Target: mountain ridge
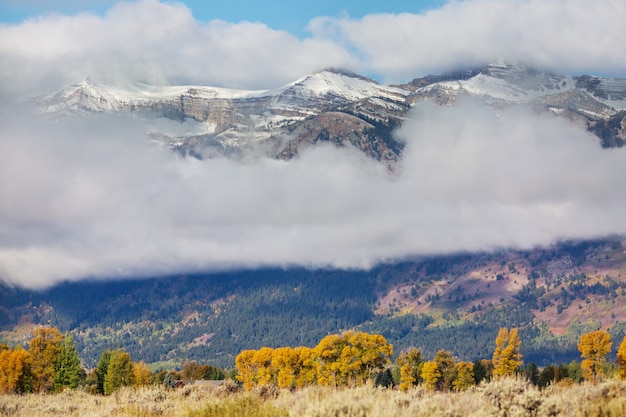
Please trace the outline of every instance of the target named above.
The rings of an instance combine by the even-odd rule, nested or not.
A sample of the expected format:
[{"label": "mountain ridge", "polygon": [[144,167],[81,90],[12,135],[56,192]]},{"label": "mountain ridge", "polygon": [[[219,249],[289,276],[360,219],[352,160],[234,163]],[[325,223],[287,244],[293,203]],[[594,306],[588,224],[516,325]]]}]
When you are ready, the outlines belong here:
[{"label": "mountain ridge", "polygon": [[276,88],[261,90],[241,90],[204,86],[154,86],[138,83],[123,83],[116,87],[88,79],[32,101],[43,113],[56,117],[95,113],[124,113],[147,119],[163,118],[193,124],[193,130],[180,134],[154,131],[150,139],[164,143],[176,151],[202,159],[220,155],[235,156],[264,142],[267,156],[282,159],[292,158],[319,141],[329,141],[339,146],[352,145],[370,157],[385,163],[392,171],[402,157],[403,144],[391,132],[406,120],[411,108],[423,101],[430,101],[440,105],[452,105],[466,97],[472,97],[497,110],[516,105],[531,105],[536,109],[571,119],[597,135],[606,147],[621,146],[626,138],[626,125],[622,112],[626,110],[626,79],[610,79],[587,75],[569,76],[508,63],[496,62],[480,68],[461,70],[418,78],[401,85],[384,86],[373,80],[346,70],[328,69],[318,71]]}]

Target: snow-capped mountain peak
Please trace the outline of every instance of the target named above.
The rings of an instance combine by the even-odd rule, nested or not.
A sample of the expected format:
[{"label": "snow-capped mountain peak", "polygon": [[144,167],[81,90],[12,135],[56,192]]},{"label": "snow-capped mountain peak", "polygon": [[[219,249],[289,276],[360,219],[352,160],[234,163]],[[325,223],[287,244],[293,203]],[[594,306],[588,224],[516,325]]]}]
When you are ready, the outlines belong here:
[{"label": "snow-capped mountain peak", "polygon": [[297,89],[319,95],[332,95],[341,96],[351,100],[360,100],[373,97],[383,97],[395,100],[403,100],[409,92],[403,89],[399,88],[383,86],[371,79],[349,72],[337,70],[323,70],[306,76],[294,82],[286,90],[293,89]]},{"label": "snow-capped mountain peak", "polygon": [[[206,86],[156,86],[133,82],[112,85],[88,78],[49,95],[33,99],[42,111],[55,117],[96,112],[121,112],[148,119],[163,118],[186,123],[187,133],[156,132],[153,136],[179,150],[203,158],[218,153],[231,153],[250,144],[278,137],[268,148],[278,157],[293,157],[299,149],[320,141],[330,141],[337,144],[348,142],[375,158],[392,165],[400,159],[402,147],[391,134],[392,128],[402,123],[410,107],[419,101],[429,100],[439,104],[453,104],[462,97],[476,97],[490,107],[499,109],[506,106],[529,104],[586,124],[591,131],[598,122],[603,123],[613,117],[621,117],[618,111],[626,109],[626,80],[583,76],[573,77],[504,62],[494,62],[482,68],[425,77],[400,86],[384,86],[368,78],[343,70],[329,69],[311,73],[280,87],[262,90],[243,90]],[[626,125],[621,119],[610,125],[621,126]]]}]

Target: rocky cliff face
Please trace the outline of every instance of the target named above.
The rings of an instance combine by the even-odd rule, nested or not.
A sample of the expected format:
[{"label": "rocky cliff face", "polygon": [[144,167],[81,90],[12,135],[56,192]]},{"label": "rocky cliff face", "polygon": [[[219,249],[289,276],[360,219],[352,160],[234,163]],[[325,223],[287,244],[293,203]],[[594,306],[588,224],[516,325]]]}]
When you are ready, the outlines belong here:
[{"label": "rocky cliff face", "polygon": [[391,131],[403,121],[412,105],[427,100],[442,105],[453,105],[464,97],[475,97],[494,109],[523,104],[567,117],[596,134],[605,146],[622,146],[626,133],[621,112],[626,109],[626,80],[585,76],[571,77],[504,63],[494,63],[483,68],[451,72],[443,75],[419,78],[400,86],[383,86],[370,79],[348,72],[333,70],[320,71],[273,90],[246,91],[198,86],[158,87],[134,83],[121,87],[114,87],[88,79],[48,96],[35,99],[42,111],[59,117],[63,116],[96,112],[126,112],[142,118],[165,118],[180,122],[192,120],[196,126],[193,132],[179,135],[152,131],[151,136],[182,153],[204,158],[220,154],[239,155],[260,144],[266,154],[279,158],[292,158],[317,142],[330,142],[340,146],[354,146],[373,158],[382,161],[392,170],[401,157],[403,145],[394,138]]}]

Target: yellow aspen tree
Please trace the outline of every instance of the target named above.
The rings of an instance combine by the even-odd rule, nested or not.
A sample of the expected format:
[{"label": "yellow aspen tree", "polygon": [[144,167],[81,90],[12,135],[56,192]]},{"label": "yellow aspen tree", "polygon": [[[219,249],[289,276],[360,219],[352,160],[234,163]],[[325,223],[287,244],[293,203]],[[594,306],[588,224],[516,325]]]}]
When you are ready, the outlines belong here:
[{"label": "yellow aspen tree", "polygon": [[133,380],[135,386],[145,386],[150,384],[152,379],[152,372],[145,362],[143,361],[133,363]]},{"label": "yellow aspen tree", "polygon": [[372,334],[364,332],[349,332],[345,334],[348,344],[351,348],[352,362],[350,369],[354,385],[360,386],[375,373],[383,370],[390,362],[389,358],[393,353],[393,346],[387,342],[386,338],[379,334]]},{"label": "yellow aspen tree", "polygon": [[33,332],[33,337],[30,341],[29,346],[29,351],[32,373],[34,378],[33,385],[34,391],[38,392],[48,391],[53,387],[57,357],[60,351],[60,344],[64,341],[64,336],[57,328],[49,327],[38,327]]},{"label": "yellow aspen tree", "polygon": [[29,353],[20,347],[15,349],[5,349],[0,352],[0,393],[23,393],[27,391],[28,387],[28,380],[30,376],[30,372]]},{"label": "yellow aspen tree", "polygon": [[517,328],[508,329],[506,328],[500,328],[496,341],[496,348],[493,355],[492,362],[494,367],[493,372],[494,378],[508,377],[513,376],[515,372],[523,363],[520,351],[521,344],[521,340],[519,337]]},{"label": "yellow aspen tree", "polygon": [[421,373],[423,362],[422,353],[420,349],[412,348],[409,350],[400,354],[396,360],[396,364],[400,367],[400,383],[399,388],[404,391],[406,391],[412,387],[419,384],[421,381]]},{"label": "yellow aspen tree", "polygon": [[428,361],[423,364],[421,377],[422,377],[424,385],[427,389],[433,390],[437,388],[437,384],[441,378],[441,372],[439,371],[437,363],[433,361]]},{"label": "yellow aspen tree", "polygon": [[455,391],[463,391],[469,388],[474,385],[474,375],[473,371],[474,365],[470,362],[460,362],[457,364],[456,377],[452,384]]},{"label": "yellow aspen tree", "polygon": [[14,371],[11,366],[10,363],[12,353],[12,349],[4,349],[0,351],[0,393],[8,393],[13,392],[12,382],[15,377],[14,375]]},{"label": "yellow aspen tree", "polygon": [[235,361],[235,365],[238,372],[236,378],[242,383],[245,390],[251,390],[255,386],[256,380],[256,372],[255,367],[253,363],[253,358],[256,352],[255,350],[244,350],[236,357]]},{"label": "yellow aspen tree", "polygon": [[272,354],[272,366],[276,371],[276,381],[279,388],[290,388],[295,385],[295,374],[299,361],[299,356],[297,352],[290,347],[275,348]]},{"label": "yellow aspen tree", "polygon": [[263,347],[256,351],[252,359],[253,366],[256,368],[256,381],[259,386],[270,384],[271,382],[275,382],[274,373],[272,367],[272,357],[273,349],[268,347]]},{"label": "yellow aspen tree", "polygon": [[317,380],[317,364],[314,349],[307,347],[301,346],[294,348],[294,351],[298,357],[297,365],[294,371],[295,382],[295,386],[299,388],[314,384]]},{"label": "yellow aspen tree", "polygon": [[584,379],[589,381],[596,382],[602,379],[604,375],[602,367],[606,361],[606,356],[611,350],[612,344],[609,333],[604,330],[599,330],[584,334],[579,338],[578,349],[581,353],[583,360],[581,364]]},{"label": "yellow aspen tree", "polygon": [[357,380],[361,370],[362,366],[361,358],[360,358],[358,350],[353,346],[347,343],[343,348],[338,363],[338,371],[337,376],[338,385],[349,385],[353,387],[357,386]]},{"label": "yellow aspen tree", "polygon": [[341,382],[341,359],[343,348],[347,345],[345,338],[337,334],[332,334],[324,337],[314,349],[315,356],[317,360],[318,368],[318,384],[324,386],[338,386]]},{"label": "yellow aspen tree", "polygon": [[626,337],[624,337],[618,349],[617,356],[617,360],[616,362],[618,366],[618,378],[621,380],[626,380]]}]

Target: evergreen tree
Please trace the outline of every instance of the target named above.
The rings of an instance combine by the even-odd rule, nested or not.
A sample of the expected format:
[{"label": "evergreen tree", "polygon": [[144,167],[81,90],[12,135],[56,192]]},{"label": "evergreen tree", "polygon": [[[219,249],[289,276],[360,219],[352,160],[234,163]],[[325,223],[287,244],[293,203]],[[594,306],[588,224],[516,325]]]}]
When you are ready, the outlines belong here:
[{"label": "evergreen tree", "polygon": [[111,351],[107,349],[102,353],[95,371],[96,379],[97,382],[96,387],[96,392],[104,395],[104,383],[111,357],[112,353]]},{"label": "evergreen tree", "polygon": [[457,370],[456,361],[451,352],[442,349],[437,352],[433,360],[436,364],[441,375],[437,383],[437,389],[441,391],[450,391],[453,387],[453,382],[456,378],[457,374]]},{"label": "evergreen tree", "polygon": [[580,383],[583,379],[583,374],[582,369],[580,363],[574,360],[573,359],[571,363],[567,365],[567,370],[569,378],[573,380],[576,383]]},{"label": "evergreen tree", "polygon": [[394,386],[394,383],[392,373],[390,368],[388,368],[383,371],[377,374],[374,383],[375,386],[379,386],[387,388],[390,388]]},{"label": "evergreen tree", "polygon": [[59,345],[59,350],[55,367],[54,386],[54,390],[58,391],[66,387],[73,389],[75,389],[80,381],[82,369],[76,346],[70,335],[66,335],[64,339]]},{"label": "evergreen tree", "polygon": [[488,381],[490,376],[490,371],[489,373],[490,365],[491,361],[485,360],[476,360],[473,364],[473,372],[475,385],[479,384],[484,380]]},{"label": "evergreen tree", "polygon": [[524,376],[529,382],[536,386],[540,385],[539,384],[539,370],[536,364],[533,362],[529,364],[520,368],[520,374]]},{"label": "evergreen tree", "polygon": [[473,371],[474,365],[470,362],[459,362],[457,365],[457,369],[456,376],[452,384],[455,391],[463,391],[469,388],[474,385],[474,376]]}]

